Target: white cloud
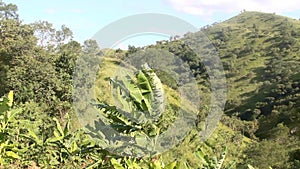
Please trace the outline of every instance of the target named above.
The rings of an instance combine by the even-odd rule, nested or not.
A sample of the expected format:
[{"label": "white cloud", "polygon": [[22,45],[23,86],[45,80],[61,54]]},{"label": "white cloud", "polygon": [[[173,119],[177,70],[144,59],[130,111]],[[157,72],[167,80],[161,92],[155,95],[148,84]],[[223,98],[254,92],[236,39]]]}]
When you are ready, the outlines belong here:
[{"label": "white cloud", "polygon": [[177,10],[183,12],[195,15],[205,16],[209,16],[217,12],[226,12],[228,13],[233,12],[240,11],[244,9],[253,11],[272,12],[277,12],[277,13],[293,11],[300,9],[300,0],[163,0]]}]

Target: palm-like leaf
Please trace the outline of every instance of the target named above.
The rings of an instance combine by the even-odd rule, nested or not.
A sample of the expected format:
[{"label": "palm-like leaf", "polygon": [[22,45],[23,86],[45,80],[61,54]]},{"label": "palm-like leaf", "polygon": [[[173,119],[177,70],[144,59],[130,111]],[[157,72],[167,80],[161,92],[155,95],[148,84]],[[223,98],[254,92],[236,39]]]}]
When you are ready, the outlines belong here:
[{"label": "palm-like leaf", "polygon": [[[156,130],[160,130],[152,124],[158,120],[164,110],[164,93],[161,81],[150,67],[146,64],[141,66],[141,70],[136,74],[136,80],[127,75],[125,77],[109,78],[110,83],[114,90],[113,92],[114,96],[120,104],[120,107],[108,105],[107,103],[101,102],[94,105],[98,108],[102,110],[103,115],[106,119],[110,126],[116,129],[117,131],[128,134],[128,133],[140,131],[147,133],[152,136],[157,134]],[[118,78],[123,79],[118,81]]]}]

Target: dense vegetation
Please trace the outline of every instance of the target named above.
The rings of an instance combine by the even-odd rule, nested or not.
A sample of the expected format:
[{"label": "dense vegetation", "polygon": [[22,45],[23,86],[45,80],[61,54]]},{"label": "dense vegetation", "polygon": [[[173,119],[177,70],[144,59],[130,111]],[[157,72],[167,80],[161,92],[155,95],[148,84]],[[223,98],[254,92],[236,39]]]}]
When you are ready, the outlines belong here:
[{"label": "dense vegetation", "polygon": [[[253,12],[245,12],[224,22],[201,28],[216,48],[222,61],[227,78],[228,96],[224,115],[215,132],[205,142],[201,141],[197,134],[201,127],[201,123],[197,124],[179,144],[166,152],[137,158],[120,156],[107,151],[104,145],[91,138],[87,131],[80,126],[72,106],[73,99],[81,99],[72,97],[73,88],[72,79],[76,61],[80,57],[88,54],[91,60],[102,57],[101,71],[98,72],[95,84],[96,100],[95,107],[114,124],[116,131],[139,137],[146,135],[153,141],[156,136],[171,126],[180,106],[178,86],[168,73],[144,66],[139,73],[129,79],[117,79],[112,76],[120,63],[131,55],[147,58],[153,55],[168,55],[162,51],[167,51],[179,58],[191,69],[203,98],[210,94],[210,85],[206,69],[203,62],[184,41],[188,39],[202,39],[202,32],[188,33],[179,40],[161,42],[141,48],[130,46],[127,51],[107,49],[101,50],[94,40],[86,40],[83,45],[72,39],[72,31],[63,25],[60,30],[55,30],[49,22],[41,21],[31,24],[24,24],[19,18],[16,6],[0,1],[0,72],[1,76],[0,87],[0,95],[3,96],[0,101],[0,168],[144,168],[252,168],[269,168],[296,169],[300,167],[300,67],[300,21],[273,14]],[[166,105],[168,113],[159,114],[162,90],[170,102]],[[111,93],[106,92],[109,91],[108,80],[115,91],[114,96],[119,98],[122,110],[113,105]],[[136,122],[125,119],[123,114],[133,112]],[[140,111],[147,112],[157,120],[145,122],[145,115]],[[158,61],[146,60],[150,67]],[[200,44],[202,49],[210,48],[209,44]],[[200,112],[204,113],[209,110],[203,105]],[[158,80],[150,82],[153,77]],[[186,106],[191,104],[184,100]],[[158,60],[165,63],[169,60]],[[204,99],[203,103],[210,101]]]}]

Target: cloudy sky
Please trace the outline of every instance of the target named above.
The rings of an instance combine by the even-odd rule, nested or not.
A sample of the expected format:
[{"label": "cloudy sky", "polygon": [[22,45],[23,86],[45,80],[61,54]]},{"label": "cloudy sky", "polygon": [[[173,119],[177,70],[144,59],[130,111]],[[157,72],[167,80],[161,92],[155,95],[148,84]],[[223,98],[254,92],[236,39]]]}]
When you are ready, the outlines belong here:
[{"label": "cloudy sky", "polygon": [[[252,11],[271,12],[291,17],[296,19],[300,18],[300,0],[126,0],[62,0],[41,1],[39,0],[2,0],[6,3],[12,3],[18,5],[20,17],[25,23],[31,23],[40,20],[45,20],[51,22],[56,28],[63,24],[71,28],[74,33],[75,40],[81,42],[92,37],[98,30],[119,19],[136,14],[147,13],[155,13],[166,14],[177,17],[190,23],[199,28],[205,25],[225,20],[240,13],[243,9]],[[167,39],[168,37],[160,35],[140,35],[128,40],[121,45],[121,47],[125,47],[128,43],[132,43],[137,46],[155,42],[156,40]]]}]

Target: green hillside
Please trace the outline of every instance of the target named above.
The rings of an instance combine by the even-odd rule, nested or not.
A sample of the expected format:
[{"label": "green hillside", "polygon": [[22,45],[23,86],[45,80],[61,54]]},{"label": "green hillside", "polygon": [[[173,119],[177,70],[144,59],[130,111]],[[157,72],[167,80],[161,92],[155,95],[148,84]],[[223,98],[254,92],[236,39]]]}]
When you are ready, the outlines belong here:
[{"label": "green hillside", "polygon": [[[227,101],[225,111],[226,116],[222,122],[237,132],[242,132],[245,136],[257,141],[259,146],[264,146],[255,150],[269,151],[273,144],[281,147],[283,153],[270,152],[270,154],[275,153],[269,160],[267,152],[250,152],[246,159],[260,168],[271,166],[282,168],[288,168],[297,163],[299,150],[299,112],[300,104],[299,100],[300,64],[300,52],[299,47],[300,43],[299,39],[300,35],[300,21],[293,19],[273,14],[254,12],[244,12],[239,15],[221,23],[205,27],[201,29],[208,37],[216,48],[223,63],[223,66],[226,73],[228,91]],[[173,41],[166,44],[153,46],[156,48],[166,48],[183,59],[187,58],[184,54],[192,51],[179,41]],[[186,59],[199,81],[200,86],[210,87],[202,81],[205,74],[201,66],[195,66],[200,60],[196,57]],[[182,38],[202,38],[203,34],[199,33],[187,34]],[[252,156],[255,160],[251,160]]]}]

